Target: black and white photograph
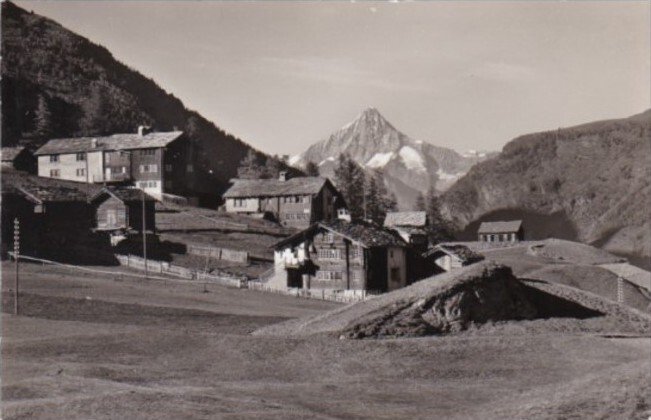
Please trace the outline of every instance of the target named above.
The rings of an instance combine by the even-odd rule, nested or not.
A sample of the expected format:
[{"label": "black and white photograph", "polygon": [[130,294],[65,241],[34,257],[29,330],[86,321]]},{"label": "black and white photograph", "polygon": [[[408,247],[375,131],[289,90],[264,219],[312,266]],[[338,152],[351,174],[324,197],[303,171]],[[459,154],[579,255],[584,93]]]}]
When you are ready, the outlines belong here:
[{"label": "black and white photograph", "polygon": [[223,419],[650,420],[651,414],[651,2],[647,0],[484,1],[456,0],[317,1],[299,0],[2,0],[0,18],[0,119],[1,123],[0,226],[0,419],[97,420]]}]

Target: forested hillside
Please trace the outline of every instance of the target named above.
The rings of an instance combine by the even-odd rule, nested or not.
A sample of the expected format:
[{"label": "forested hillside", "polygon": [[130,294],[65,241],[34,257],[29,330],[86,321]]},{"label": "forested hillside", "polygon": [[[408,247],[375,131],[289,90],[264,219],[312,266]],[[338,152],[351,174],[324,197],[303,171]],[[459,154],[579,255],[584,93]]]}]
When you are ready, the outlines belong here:
[{"label": "forested hillside", "polygon": [[476,165],[448,191],[443,195],[444,210],[467,235],[472,235],[478,220],[523,217],[536,236],[559,236],[596,244],[612,251],[639,258],[651,256],[651,232],[648,211],[651,200],[651,110],[628,118],[595,122],[570,128],[521,136],[508,143],[499,156]]},{"label": "forested hillside", "polygon": [[[196,166],[198,171],[196,191],[210,197],[223,190],[228,180],[236,175],[238,163],[251,148],[239,139],[225,132],[196,112],[187,109],[181,101],[158,86],[154,81],[115,59],[108,50],[68,30],[50,19],[28,12],[9,2],[2,2],[2,145],[13,145],[20,141],[39,146],[47,138],[89,135],[98,135],[119,132],[135,132],[137,125],[150,125],[158,131],[177,129],[184,130],[200,152]],[[266,160],[266,156],[258,153],[260,159]]]}]

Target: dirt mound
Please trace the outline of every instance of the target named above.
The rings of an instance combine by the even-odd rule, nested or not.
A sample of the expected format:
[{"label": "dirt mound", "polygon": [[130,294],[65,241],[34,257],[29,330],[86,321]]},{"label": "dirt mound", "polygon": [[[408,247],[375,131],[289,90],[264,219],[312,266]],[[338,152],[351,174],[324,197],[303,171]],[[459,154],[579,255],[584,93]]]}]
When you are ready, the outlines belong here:
[{"label": "dirt mound", "polygon": [[533,319],[538,312],[527,298],[524,287],[513,275],[510,268],[493,262],[482,262],[457,271],[436,276],[416,283],[410,286],[366,301],[340,308],[322,315],[302,320],[296,320],[259,330],[258,334],[307,335],[326,332],[337,333],[349,338],[404,336],[418,336],[462,331],[472,325],[496,321],[524,319]]},{"label": "dirt mound", "polygon": [[454,282],[441,289],[432,289],[430,293],[398,301],[386,307],[362,317],[344,330],[341,335],[350,338],[380,337],[389,336],[419,336],[461,331],[467,329],[470,324],[481,324],[494,321],[535,318],[536,308],[528,301],[520,283],[513,275],[510,268],[495,264],[487,264],[467,270],[456,278]]},{"label": "dirt mound", "polygon": [[625,262],[622,258],[615,256],[605,251],[592,246],[570,241],[555,239],[548,239],[548,240],[537,242],[529,246],[527,251],[530,255],[542,257],[562,262],[591,265]]}]

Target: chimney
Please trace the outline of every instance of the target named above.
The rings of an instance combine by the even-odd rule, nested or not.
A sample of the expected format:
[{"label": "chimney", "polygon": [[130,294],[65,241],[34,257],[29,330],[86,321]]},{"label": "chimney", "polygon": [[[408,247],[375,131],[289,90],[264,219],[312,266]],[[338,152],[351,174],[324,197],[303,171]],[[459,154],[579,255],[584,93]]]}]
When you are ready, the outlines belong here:
[{"label": "chimney", "polygon": [[147,126],[141,125],[139,126],[138,127],[138,134],[140,137],[144,136],[150,132],[151,132],[151,128]]},{"label": "chimney", "polygon": [[279,174],[279,181],[283,181],[281,182],[287,181],[288,177],[287,171],[280,171]]}]

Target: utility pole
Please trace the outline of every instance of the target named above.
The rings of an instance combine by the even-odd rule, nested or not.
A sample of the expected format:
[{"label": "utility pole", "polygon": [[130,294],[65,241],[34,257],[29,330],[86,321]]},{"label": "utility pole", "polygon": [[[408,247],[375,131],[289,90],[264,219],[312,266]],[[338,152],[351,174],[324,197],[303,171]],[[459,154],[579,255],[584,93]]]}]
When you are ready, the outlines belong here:
[{"label": "utility pole", "polygon": [[148,275],[147,255],[146,234],[146,225],[145,196],[145,192],[143,188],[142,193],[142,232],[143,248],[143,252],[145,272],[145,276],[147,279]]},{"label": "utility pole", "polygon": [[19,300],[18,296],[19,290],[19,256],[20,228],[20,224],[18,218],[14,218],[14,248],[15,270],[15,276],[14,299],[14,314],[18,316],[19,310]]}]

